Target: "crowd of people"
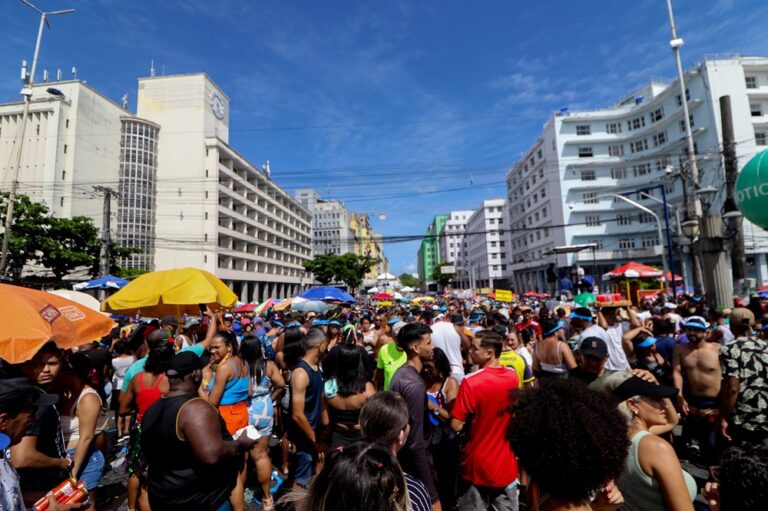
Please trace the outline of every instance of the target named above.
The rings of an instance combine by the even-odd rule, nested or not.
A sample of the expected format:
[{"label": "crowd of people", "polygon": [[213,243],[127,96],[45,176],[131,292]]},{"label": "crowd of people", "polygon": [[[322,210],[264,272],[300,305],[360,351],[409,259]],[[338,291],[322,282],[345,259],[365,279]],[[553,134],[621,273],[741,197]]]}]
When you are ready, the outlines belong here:
[{"label": "crowd of people", "polygon": [[[208,311],[200,318],[124,319],[106,338],[63,352],[52,339],[27,363],[0,366],[0,510],[19,511],[47,498],[48,509],[95,509],[103,473],[123,468],[109,463],[114,444],[124,449],[128,510],[242,510],[254,502],[264,510],[540,510],[760,510],[768,498],[768,316],[759,298],[730,310],[709,310],[699,296],[664,299],[628,307],[590,307],[536,300],[511,303],[465,300],[449,296],[419,305],[337,304],[325,313],[231,314]],[[84,504],[58,504],[49,492],[70,476],[82,482],[90,497]],[[695,478],[689,467],[704,467],[708,476]]]}]

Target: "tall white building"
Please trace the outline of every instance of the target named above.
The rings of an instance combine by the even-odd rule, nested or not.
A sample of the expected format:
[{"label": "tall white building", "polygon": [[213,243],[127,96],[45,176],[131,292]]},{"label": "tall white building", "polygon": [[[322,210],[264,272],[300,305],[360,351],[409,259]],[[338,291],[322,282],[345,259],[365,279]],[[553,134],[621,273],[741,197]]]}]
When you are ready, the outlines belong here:
[{"label": "tall white building", "polygon": [[457,210],[449,213],[445,223],[439,235],[441,263],[449,263],[456,264],[467,254],[463,247],[464,238],[464,234],[468,220],[474,212],[474,210]]},{"label": "tall white building", "polygon": [[[122,262],[126,267],[158,270],[190,266],[205,269],[223,279],[243,301],[290,296],[310,281],[301,263],[311,258],[311,213],[228,144],[229,98],[205,73],[145,78],[139,80],[138,115],[132,114],[80,80],[41,83],[34,87],[17,190],[50,207],[53,214],[60,217],[83,215],[93,218],[99,229],[102,224],[102,196],[93,192],[93,185],[107,185],[120,193],[111,221],[113,238],[124,246],[138,247],[143,251]],[[13,178],[10,170],[22,108],[21,101],[0,105],[0,184],[5,191]],[[51,86],[62,93],[54,96],[45,91]]]},{"label": "tall white building", "polygon": [[155,268],[162,269],[191,266],[208,270],[226,282],[243,301],[255,301],[273,297],[284,297],[294,295],[308,279],[302,264],[311,257],[311,214],[259,169],[229,145],[229,98],[205,73],[145,78],[139,80],[137,113],[141,116],[161,126],[157,167]]},{"label": "tall white building", "polygon": [[[653,187],[649,192],[657,200],[662,200],[662,188],[670,205],[671,229],[675,232],[674,207],[682,208],[682,189],[678,169],[686,165],[687,153],[679,83],[654,82],[622,99],[612,107],[591,111],[561,112],[549,119],[539,137],[507,174],[507,197],[511,247],[507,274],[516,289],[532,288],[546,289],[546,268],[553,263],[562,268],[580,264],[589,273],[599,275],[617,265],[632,260],[660,265],[662,253],[654,217],[611,195],[621,193],[664,216],[659,203],[632,192]],[[719,102],[721,96],[730,94],[739,168],[765,146],[768,135],[768,58],[759,57],[710,58],[688,70],[686,76],[687,98],[702,186],[713,186],[721,191],[711,201],[710,207],[720,211],[724,198],[724,176],[720,155],[722,135]],[[765,233],[745,220],[743,225],[748,262],[748,273],[760,282],[768,280],[768,240]],[[553,249],[593,243],[597,250],[553,255]],[[676,249],[676,273],[680,273],[680,254]]]},{"label": "tall white building", "polygon": [[[142,251],[121,262],[125,267],[152,270],[154,262],[154,189],[159,126],[130,113],[86,83],[77,80],[38,83],[34,85],[18,177],[18,192],[46,205],[53,215],[61,218],[84,216],[92,218],[96,227],[101,228],[103,219],[102,196],[93,190],[95,185],[104,185],[122,193],[113,205],[110,223],[113,236],[120,245],[137,247]],[[0,105],[0,188],[9,190],[16,156],[16,140],[22,116],[23,102],[17,101]],[[56,89],[57,95],[46,92],[50,88]]]},{"label": "tall white building", "polygon": [[462,249],[467,255],[462,257],[461,262],[462,267],[466,268],[476,288],[494,288],[505,284],[500,282],[504,277],[504,273],[508,268],[508,251],[506,229],[506,212],[504,199],[485,200],[467,219],[462,244]]}]

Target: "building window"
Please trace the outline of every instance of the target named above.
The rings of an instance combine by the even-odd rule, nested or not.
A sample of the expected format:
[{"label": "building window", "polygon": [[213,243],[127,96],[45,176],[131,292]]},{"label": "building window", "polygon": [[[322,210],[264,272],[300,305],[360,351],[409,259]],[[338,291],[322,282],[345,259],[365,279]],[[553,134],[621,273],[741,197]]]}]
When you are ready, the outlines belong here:
[{"label": "building window", "polygon": [[590,240],[589,242],[590,244],[594,244],[596,249],[598,250],[602,250],[603,248],[603,240],[599,239],[595,240]]},{"label": "building window", "polygon": [[756,145],[763,146],[767,145],[766,142],[766,133],[764,132],[756,132],[755,135],[755,141]]},{"label": "building window", "polygon": [[632,238],[623,238],[619,239],[619,248],[622,249],[631,249],[635,248],[635,240]]},{"label": "building window", "polygon": [[622,132],[622,127],[621,123],[610,123],[606,124],[606,132],[610,134],[617,134]]},{"label": "building window", "polygon": [[642,139],[629,144],[631,145],[630,146],[631,150],[632,153],[641,152],[647,149],[647,141],[646,139]]},{"label": "building window", "polygon": [[[681,95],[677,94],[679,95],[676,95],[676,102],[678,107],[681,107],[682,105]],[[690,92],[688,88],[687,87],[685,92],[686,96],[686,102],[690,101]]]},{"label": "building window", "polygon": [[576,135],[582,136],[586,135],[590,135],[591,133],[590,125],[577,125],[576,128]]},{"label": "building window", "polygon": [[69,119],[66,119],[65,122],[65,128],[68,128],[69,126]]},{"label": "building window", "polygon": [[612,168],[611,171],[611,178],[614,179],[622,179],[626,178],[626,169],[624,168]]},{"label": "building window", "polygon": [[67,154],[67,151],[68,147],[66,143],[63,148],[63,153],[66,154]]},{"label": "building window", "polygon": [[66,175],[66,171],[64,170],[62,170],[62,174],[61,179],[64,180],[65,180]]},{"label": "building window", "polygon": [[540,148],[537,152],[537,156],[540,160],[541,159],[543,158],[543,153],[541,149]]},{"label": "building window", "polygon": [[665,192],[668,194],[674,193],[676,188],[675,182],[673,181],[665,184]]},{"label": "building window", "polygon": [[659,245],[658,238],[657,236],[644,236],[641,240],[641,246],[644,248],[650,248]]},{"label": "building window", "polygon": [[664,144],[667,140],[666,136],[666,132],[662,132],[653,136],[654,146],[658,146]]},{"label": "building window", "polygon": [[586,226],[600,226],[601,224],[601,220],[599,216],[595,215],[587,215],[585,218],[585,222]]},{"label": "building window", "polygon": [[[686,129],[684,120],[680,120],[679,123],[681,133],[685,133]],[[691,129],[695,126],[693,114],[689,115],[689,122]]]},{"label": "building window", "polygon": [[663,108],[658,108],[650,113],[650,118],[651,122],[656,122],[660,121],[663,117]]},{"label": "building window", "polygon": [[651,167],[650,163],[645,163],[643,164],[633,165],[633,173],[634,177],[637,177],[649,174],[651,173]]},{"label": "building window", "polygon": [[638,221],[641,223],[651,223],[655,222],[655,219],[651,214],[643,212],[638,215]]},{"label": "building window", "polygon": [[597,194],[596,192],[590,192],[588,193],[583,193],[582,196],[583,202],[586,204],[594,204],[598,203]]},{"label": "building window", "polygon": [[581,180],[584,181],[592,181],[596,180],[596,174],[595,170],[583,170],[581,173]]},{"label": "building window", "polygon": [[755,117],[759,117],[763,115],[762,109],[762,105],[760,104],[750,104],[750,108],[751,116]]},{"label": "building window", "polygon": [[632,223],[632,216],[627,214],[621,214],[617,216],[617,220],[618,224],[624,226],[633,224]]},{"label": "building window", "polygon": [[60,200],[60,206],[63,207],[64,205],[64,197],[61,197]]},{"label": "building window", "polygon": [[612,145],[608,147],[609,156],[614,156],[619,157],[624,155],[624,149],[623,145]]},{"label": "building window", "polygon": [[745,78],[746,88],[749,89],[756,89],[757,87],[757,77],[755,76],[746,76]]},{"label": "building window", "polygon": [[640,128],[645,126],[645,120],[644,116],[641,116],[627,121],[628,129],[630,131],[640,129]]},{"label": "building window", "polygon": [[580,158],[593,157],[593,148],[591,147],[579,147],[578,150],[578,157]]}]

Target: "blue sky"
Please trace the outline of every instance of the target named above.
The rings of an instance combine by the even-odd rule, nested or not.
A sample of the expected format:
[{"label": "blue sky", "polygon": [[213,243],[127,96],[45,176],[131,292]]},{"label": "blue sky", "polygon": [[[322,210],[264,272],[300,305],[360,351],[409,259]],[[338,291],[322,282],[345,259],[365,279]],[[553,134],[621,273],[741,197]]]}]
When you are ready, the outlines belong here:
[{"label": "blue sky", "polygon": [[[53,20],[54,29],[45,33],[38,72],[77,67],[79,77],[117,101],[128,91],[133,110],[138,76],[148,76],[151,59],[160,74],[206,71],[231,98],[230,143],[255,164],[270,160],[274,179],[285,188],[315,187],[326,197],[343,199],[350,209],[371,213],[375,228],[388,237],[423,233],[435,213],[476,207],[483,199],[504,196],[504,173],[536,137],[551,113],[566,105],[572,109],[605,106],[654,77],[674,77],[665,0],[539,0],[535,2],[477,0],[473,2],[182,0],[35,0],[43,10],[73,7],[79,12]],[[763,0],[674,0],[678,28],[686,43],[682,51],[686,68],[709,53],[768,54],[768,39],[759,20],[768,19],[768,3]],[[31,60],[38,20],[35,13],[16,0],[1,0],[0,5],[0,103],[18,98],[20,60]],[[385,244],[394,272],[415,271],[417,242]]]}]

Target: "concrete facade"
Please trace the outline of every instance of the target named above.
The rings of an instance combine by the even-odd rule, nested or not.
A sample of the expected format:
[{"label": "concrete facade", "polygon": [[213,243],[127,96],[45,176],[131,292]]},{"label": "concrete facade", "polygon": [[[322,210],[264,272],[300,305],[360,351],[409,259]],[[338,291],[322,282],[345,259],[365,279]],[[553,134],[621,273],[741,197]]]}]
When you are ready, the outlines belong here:
[{"label": "concrete facade", "polygon": [[229,145],[229,98],[206,74],[198,74],[140,78],[137,110],[140,116],[161,126],[157,170],[155,268],[163,269],[191,266],[209,270],[226,282],[243,301],[258,301],[271,297],[283,298],[296,294],[309,279],[301,264],[311,257],[311,214],[259,169]]},{"label": "concrete facade", "polygon": [[467,255],[460,260],[461,266],[467,269],[476,288],[496,288],[507,269],[508,254],[507,239],[505,227],[506,219],[505,198],[484,200],[482,205],[473,212],[466,221],[466,227],[462,247]]},{"label": "concrete facade", "polygon": [[[654,81],[608,108],[593,111],[561,112],[549,119],[539,137],[507,174],[507,198],[511,247],[507,275],[516,289],[546,289],[546,269],[551,262],[562,268],[580,264],[590,273],[598,275],[628,260],[660,265],[662,253],[656,222],[651,216],[611,195],[620,192],[663,216],[659,203],[632,192],[641,189],[661,185],[672,208],[670,228],[675,233],[674,207],[682,208],[682,188],[678,169],[687,169],[687,151],[682,114],[682,100],[677,82],[663,83]],[[687,97],[702,187],[725,188],[720,153],[722,136],[719,107],[719,96],[731,95],[737,154],[740,168],[767,143],[768,130],[768,58],[709,58],[686,72]],[[748,257],[748,272],[760,282],[765,281],[765,254],[768,250],[766,234],[745,220],[743,226]],[[553,248],[591,243],[597,247],[593,257],[591,251],[551,256]],[[718,193],[707,207],[720,211],[725,193]],[[677,274],[681,263],[680,249],[675,249]],[[649,192],[657,199],[662,200],[661,188]]]}]

